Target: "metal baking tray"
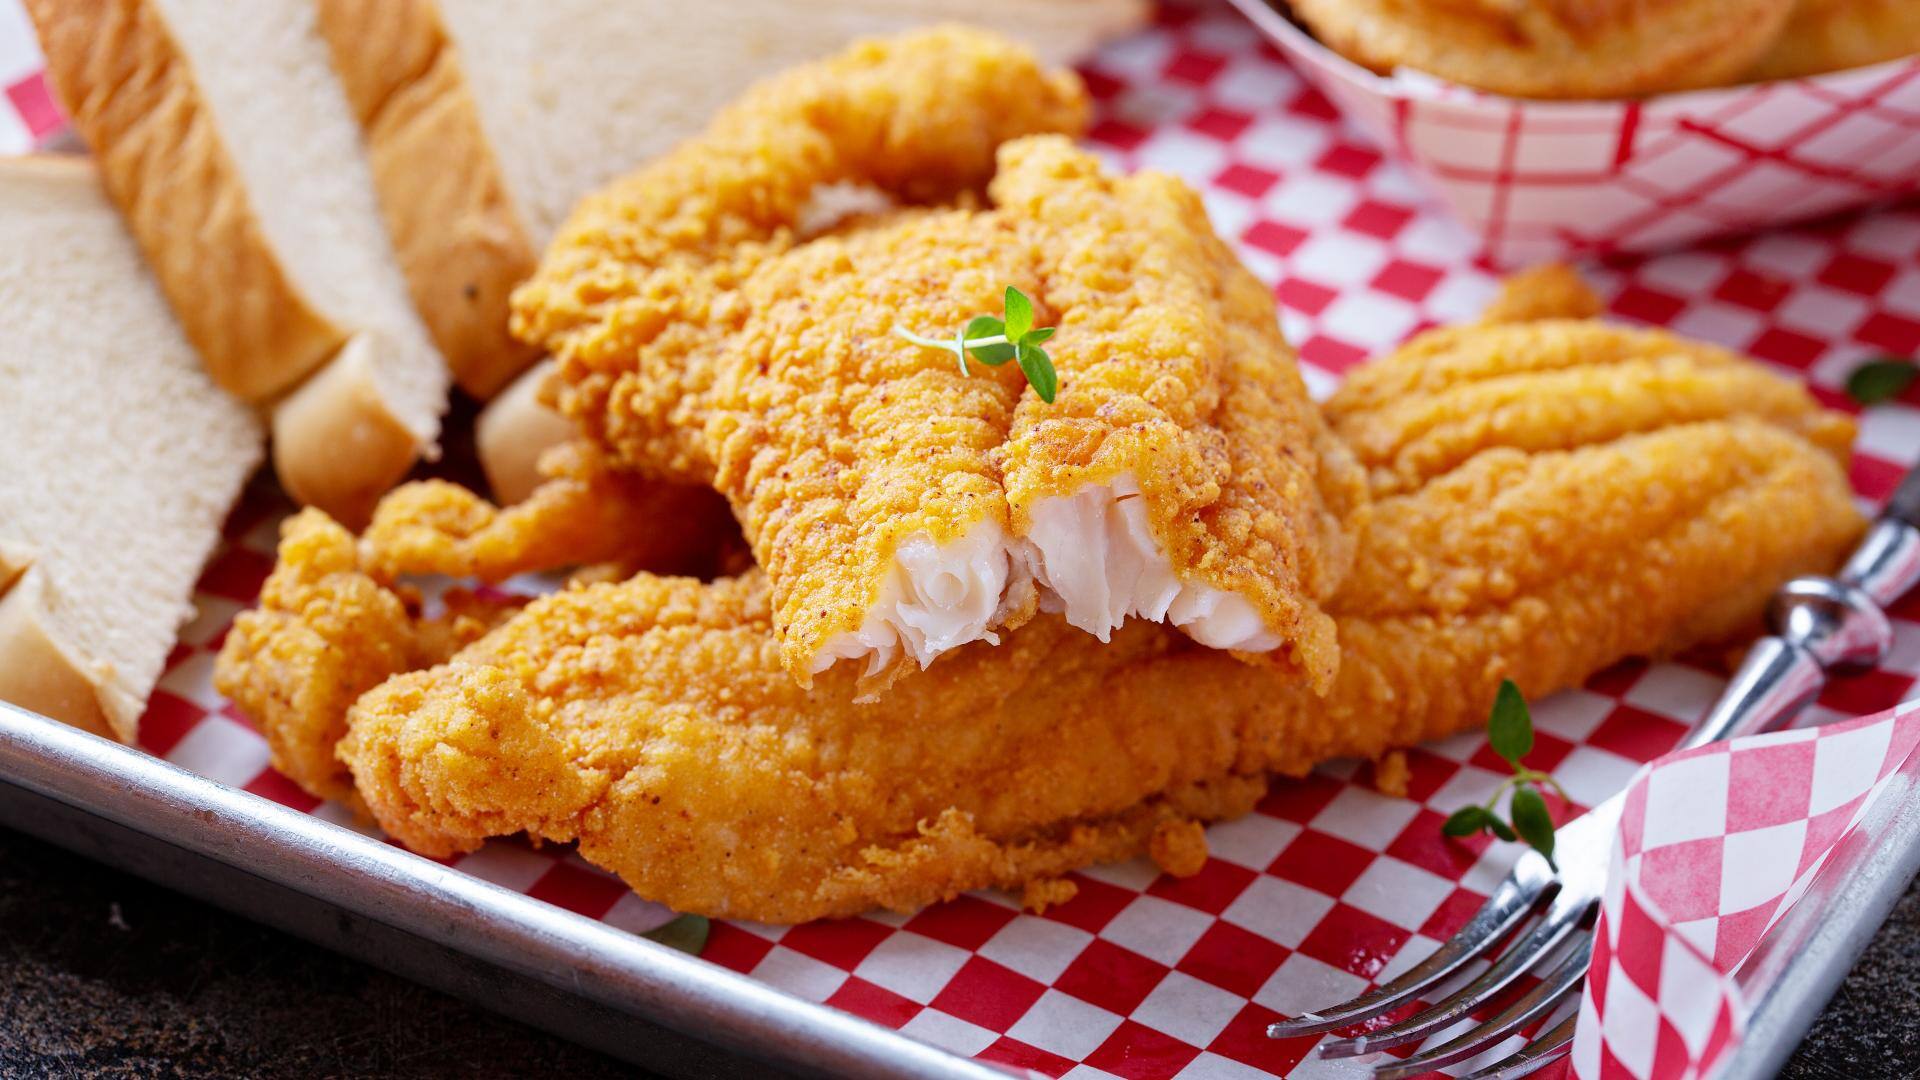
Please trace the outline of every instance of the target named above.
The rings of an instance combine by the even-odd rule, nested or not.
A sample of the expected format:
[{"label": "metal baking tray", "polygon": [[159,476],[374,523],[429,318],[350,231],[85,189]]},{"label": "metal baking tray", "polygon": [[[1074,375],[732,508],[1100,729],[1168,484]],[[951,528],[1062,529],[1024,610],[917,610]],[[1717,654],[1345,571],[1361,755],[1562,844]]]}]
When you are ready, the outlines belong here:
[{"label": "metal baking tray", "polygon": [[[1003,1080],[1007,1074],[540,901],[19,708],[0,702],[0,824],[4,824],[632,1063],[671,1075],[707,1077],[797,1075]],[[1718,1070],[1715,1080],[1762,1080],[1776,1073],[1920,867],[1920,754],[1916,754],[1817,886],[1784,917],[1743,976],[1743,989],[1757,1005],[1743,1048]]]}]

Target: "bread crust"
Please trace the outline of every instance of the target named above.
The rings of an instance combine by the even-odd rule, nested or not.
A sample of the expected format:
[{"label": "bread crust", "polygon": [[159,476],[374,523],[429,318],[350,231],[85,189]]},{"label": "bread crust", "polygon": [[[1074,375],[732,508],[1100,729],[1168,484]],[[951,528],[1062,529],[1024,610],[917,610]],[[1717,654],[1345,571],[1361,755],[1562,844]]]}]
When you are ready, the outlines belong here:
[{"label": "bread crust", "polygon": [[43,586],[36,574],[26,573],[0,596],[0,699],[101,736],[132,744],[137,734],[138,703],[124,700],[111,688],[110,674],[73,656],[63,647],[41,619]]},{"label": "bread crust", "polygon": [[576,432],[572,425],[559,411],[542,401],[542,388],[556,365],[548,359],[523,374],[479,413],[475,426],[476,452],[496,502],[502,505],[518,504],[530,495],[545,478],[538,465],[545,452],[570,440]]},{"label": "bread crust", "polygon": [[537,257],[534,242],[484,131],[459,55],[432,0],[318,0],[319,25],[351,107],[363,130],[382,213],[414,301],[459,385],[478,399],[490,399],[539,356],[508,333],[509,293],[533,271]]},{"label": "bread crust", "polygon": [[380,344],[372,334],[360,334],[351,339],[332,362],[275,407],[272,417],[273,458],[277,474],[288,494],[301,503],[318,507],[339,521],[358,528],[367,522],[380,496],[402,480],[418,457],[419,438],[389,407],[374,374],[374,352]]},{"label": "bread crust", "polygon": [[244,400],[262,402],[289,389],[329,359],[348,334],[320,313],[288,275],[266,238],[265,230],[180,46],[158,10],[148,0],[27,0],[26,7],[39,33],[51,85],[98,162],[104,185],[122,212],[185,331],[215,383]]}]

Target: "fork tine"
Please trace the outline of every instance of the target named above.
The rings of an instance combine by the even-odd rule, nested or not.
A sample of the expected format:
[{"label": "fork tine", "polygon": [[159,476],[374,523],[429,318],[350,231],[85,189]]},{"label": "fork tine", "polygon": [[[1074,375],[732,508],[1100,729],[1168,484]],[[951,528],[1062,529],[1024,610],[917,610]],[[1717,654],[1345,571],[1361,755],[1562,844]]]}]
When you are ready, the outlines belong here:
[{"label": "fork tine", "polygon": [[1570,1051],[1578,1016],[1577,1011],[1512,1055],[1462,1080],[1518,1080],[1567,1055]]},{"label": "fork tine", "polygon": [[1573,896],[1564,890],[1557,895],[1542,920],[1480,976],[1457,993],[1422,1012],[1386,1028],[1349,1039],[1323,1043],[1317,1052],[1322,1059],[1353,1057],[1419,1040],[1449,1025],[1493,999],[1515,979],[1566,939],[1597,901],[1587,895]]},{"label": "fork tine", "polygon": [[1468,923],[1420,963],[1388,983],[1341,1004],[1272,1023],[1266,1031],[1270,1038],[1287,1038],[1335,1030],[1384,1014],[1459,971],[1464,965],[1488,951],[1522,921],[1554,882],[1554,875],[1544,860],[1530,855],[1522,858]]},{"label": "fork tine", "polygon": [[1559,1005],[1576,989],[1587,970],[1591,956],[1591,934],[1583,931],[1571,941],[1572,951],[1544,981],[1517,999],[1499,1014],[1439,1047],[1401,1061],[1389,1063],[1373,1070],[1376,1080],[1402,1080],[1457,1063],[1480,1053]]}]

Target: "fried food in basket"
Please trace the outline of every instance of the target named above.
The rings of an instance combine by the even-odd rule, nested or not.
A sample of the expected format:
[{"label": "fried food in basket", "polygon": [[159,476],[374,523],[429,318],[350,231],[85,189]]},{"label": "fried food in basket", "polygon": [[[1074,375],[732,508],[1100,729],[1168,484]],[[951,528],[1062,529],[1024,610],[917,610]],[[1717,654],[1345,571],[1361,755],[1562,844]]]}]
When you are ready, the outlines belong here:
[{"label": "fried food in basket", "polygon": [[1291,0],[1293,11],[1328,47],[1377,72],[1404,66],[1493,93],[1530,98],[1591,99],[1633,97],[1735,82],[1775,45],[1795,0]]},{"label": "fried food in basket", "polygon": [[1774,44],[1745,76],[1749,82],[1801,77],[1874,64],[1920,53],[1920,4],[1910,0],[1797,0],[1792,16]]},{"label": "fried food in basket", "polygon": [[[860,695],[969,641],[994,641],[1044,604],[1103,641],[1129,616],[1171,622],[1204,644],[1263,658],[1324,691],[1337,663],[1332,621],[1320,607],[1346,573],[1365,497],[1359,475],[1312,406],[1265,289],[1212,232],[1197,193],[1158,173],[1117,179],[1060,136],[1082,125],[1085,100],[1071,74],[1044,72],[1027,53],[983,33],[947,29],[867,44],[758,88],[699,138],[584,204],[514,303],[520,332],[558,357],[561,408],[626,466],[711,482],[731,500],[766,577],[783,664],[802,686],[842,660],[865,670]],[[1030,298],[1034,324],[1051,327],[1059,395],[1033,387],[1014,364],[992,367],[912,342],[903,330],[950,340],[975,317],[1001,309],[1009,286]],[[803,222],[824,188],[865,184],[898,205],[816,233]]]},{"label": "fried food in basket", "polygon": [[[1274,774],[1297,775],[1332,756],[1367,756],[1479,725],[1502,678],[1536,697],[1569,687],[1625,656],[1660,655],[1751,630],[1771,590],[1790,575],[1829,569],[1861,529],[1844,473],[1851,427],[1794,386],[1734,360],[1770,390],[1732,398],[1715,382],[1723,361],[1679,348],[1654,363],[1671,406],[1653,412],[1629,405],[1652,348],[1605,344],[1576,322],[1548,322],[1439,331],[1358,372],[1328,411],[1377,481],[1377,498],[1352,572],[1330,605],[1341,643],[1341,667],[1326,698],[1274,668],[1245,665],[1161,626],[1132,621],[1104,644],[1043,612],[996,647],[974,643],[898,680],[877,703],[852,702],[853,670],[835,667],[805,690],[786,677],[763,574],[711,583],[648,576],[576,588],[537,600],[440,664],[391,678],[357,700],[341,724],[299,722],[279,737],[313,759],[334,751],[379,823],[416,850],[446,856],[516,832],[568,843],[648,897],[691,912],[793,922],[880,907],[906,910],[979,886],[1022,890],[1033,904],[1060,898],[1059,874],[1092,862],[1149,854],[1175,873],[1199,868],[1198,823],[1246,812]],[[354,619],[392,586],[360,569],[355,587],[246,614],[220,664],[229,680],[314,622]],[[301,575],[326,524],[307,516],[290,526],[277,575]],[[1596,400],[1620,419],[1561,430],[1596,382],[1616,390]],[[1470,418],[1511,389],[1513,401],[1475,431]],[[1591,350],[1549,361],[1569,341]],[[255,714],[269,729],[286,713]]]}]

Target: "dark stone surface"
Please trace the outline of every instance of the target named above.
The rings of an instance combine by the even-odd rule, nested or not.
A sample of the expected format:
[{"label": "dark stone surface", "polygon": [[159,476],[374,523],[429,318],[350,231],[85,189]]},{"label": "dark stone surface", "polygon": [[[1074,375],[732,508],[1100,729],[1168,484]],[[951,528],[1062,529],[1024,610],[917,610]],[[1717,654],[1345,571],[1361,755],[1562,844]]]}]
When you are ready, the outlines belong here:
[{"label": "dark stone surface", "polygon": [[[129,1077],[229,1075],[272,1077],[561,1075],[582,1080],[637,1074],[604,1057],[15,833],[0,830],[0,1074],[9,1077]],[[1782,1075],[1790,1080],[1920,1077],[1920,892],[1911,890]]]}]

